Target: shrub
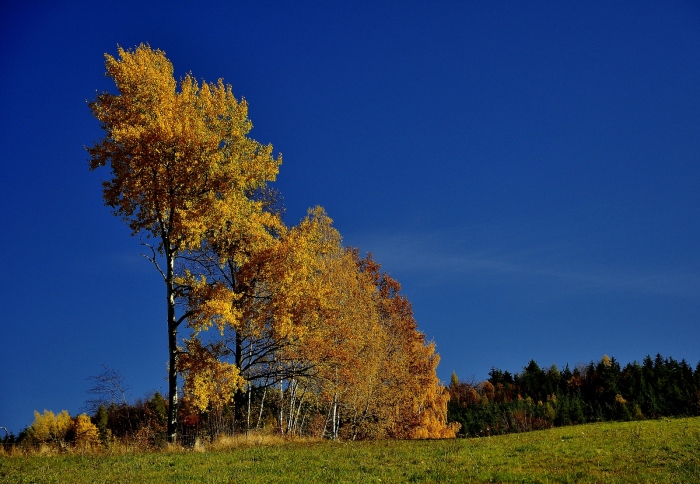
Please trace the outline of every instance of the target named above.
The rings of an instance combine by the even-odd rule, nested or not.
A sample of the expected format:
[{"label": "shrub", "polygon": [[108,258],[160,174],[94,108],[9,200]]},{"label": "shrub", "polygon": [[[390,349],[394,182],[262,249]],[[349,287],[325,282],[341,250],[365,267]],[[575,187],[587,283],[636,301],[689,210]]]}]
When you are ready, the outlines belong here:
[{"label": "shrub", "polygon": [[90,419],[86,414],[81,414],[76,417],[74,421],[74,439],[76,447],[85,450],[99,445],[100,441],[99,429]]},{"label": "shrub", "polygon": [[34,421],[27,430],[27,437],[34,443],[52,443],[63,444],[69,431],[73,423],[69,413],[65,410],[56,415],[52,411],[44,410],[43,415],[34,410]]}]

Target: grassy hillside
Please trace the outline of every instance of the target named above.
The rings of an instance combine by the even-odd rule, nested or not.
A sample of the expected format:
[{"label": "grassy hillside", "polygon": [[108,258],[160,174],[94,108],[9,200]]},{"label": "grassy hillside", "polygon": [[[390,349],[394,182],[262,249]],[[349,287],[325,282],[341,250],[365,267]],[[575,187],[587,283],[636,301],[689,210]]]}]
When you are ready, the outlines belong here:
[{"label": "grassy hillside", "polygon": [[242,446],[236,449],[111,455],[72,455],[17,457],[0,456],[0,482],[162,482],[166,483],[197,482],[507,482],[700,482],[700,418],[633,422],[593,424],[487,438],[434,441],[410,441],[287,443],[273,446]]}]

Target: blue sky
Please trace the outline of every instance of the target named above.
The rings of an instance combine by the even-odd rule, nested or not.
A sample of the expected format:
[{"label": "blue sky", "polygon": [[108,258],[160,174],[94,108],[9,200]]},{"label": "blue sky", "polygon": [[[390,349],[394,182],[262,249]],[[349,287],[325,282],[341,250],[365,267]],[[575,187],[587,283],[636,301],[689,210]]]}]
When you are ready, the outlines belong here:
[{"label": "blue sky", "polygon": [[17,432],[30,423],[34,409],[81,411],[90,381],[106,365],[123,373],[133,399],[166,387],[165,290],[154,268],[140,256],[139,240],[102,204],[100,182],[107,172],[89,172],[85,147],[102,135],[86,104],[99,91],[114,89],[104,74],[104,53],[145,42],[168,53],[178,78],[188,72],[210,81],[221,77],[249,102],[253,139],[272,144],[284,159],[276,186],[284,193],[288,225],[298,222],[310,206],[324,205],[348,244],[370,252],[404,286],[422,330],[435,341],[442,360],[437,373],[446,382],[453,370],[463,379],[485,379],[491,366],[517,373],[533,358],[542,366],[586,363],[608,354],[625,363],[659,353],[696,364],[700,359],[700,88],[700,7],[693,2],[362,2],[213,2],[202,8],[190,2],[7,2],[0,6],[0,157],[2,276],[0,280],[0,425]]}]

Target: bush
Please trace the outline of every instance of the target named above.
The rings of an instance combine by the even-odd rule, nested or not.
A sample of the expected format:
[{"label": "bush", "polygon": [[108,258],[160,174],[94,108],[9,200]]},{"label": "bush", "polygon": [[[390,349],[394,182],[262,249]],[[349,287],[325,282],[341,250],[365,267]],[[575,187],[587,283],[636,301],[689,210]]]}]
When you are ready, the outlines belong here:
[{"label": "bush", "polygon": [[85,413],[75,417],[73,430],[75,446],[83,450],[86,450],[99,445],[100,441],[99,429],[90,419]]},{"label": "bush", "polygon": [[52,411],[44,410],[43,415],[34,410],[34,421],[27,430],[27,437],[33,443],[53,443],[61,445],[65,443],[67,434],[71,429],[73,422],[68,412],[64,410],[56,416]]}]

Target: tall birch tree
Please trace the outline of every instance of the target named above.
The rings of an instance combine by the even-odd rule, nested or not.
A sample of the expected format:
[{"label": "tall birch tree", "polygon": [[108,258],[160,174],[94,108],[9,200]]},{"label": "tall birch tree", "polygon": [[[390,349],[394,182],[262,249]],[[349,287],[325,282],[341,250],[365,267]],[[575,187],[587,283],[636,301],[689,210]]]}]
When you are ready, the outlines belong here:
[{"label": "tall birch tree", "polygon": [[142,44],[131,51],[119,47],[117,58],[105,53],[107,75],[115,82],[119,94],[103,93],[88,104],[94,116],[100,121],[105,136],[88,149],[91,170],[108,165],[111,177],[103,183],[103,197],[106,205],[129,225],[133,235],[144,234],[150,251],[146,256],[155,266],[162,277],[166,290],[166,322],[169,358],[168,377],[169,400],[167,437],[170,442],[176,441],[177,411],[178,329],[192,314],[189,310],[178,313],[175,302],[182,294],[175,275],[176,261],[184,252],[199,249],[205,239],[224,229],[232,238],[245,232],[263,230],[258,224],[262,206],[251,194],[276,177],[282,159],[272,156],[272,147],[263,145],[247,137],[252,127],[246,102],[235,99],[231,87],[220,80],[215,83],[199,82],[189,73],[178,82],[174,78],[172,64],[163,52]]}]

